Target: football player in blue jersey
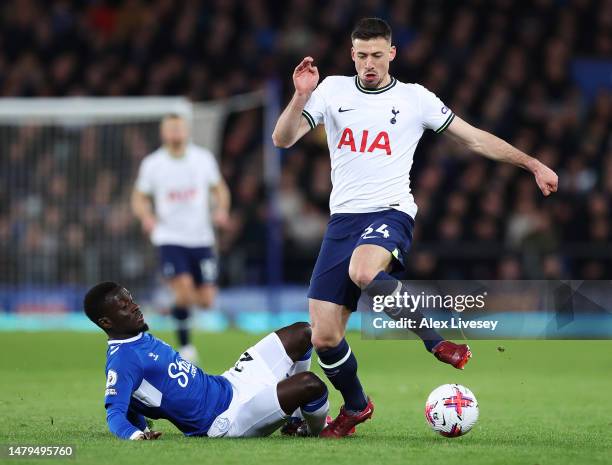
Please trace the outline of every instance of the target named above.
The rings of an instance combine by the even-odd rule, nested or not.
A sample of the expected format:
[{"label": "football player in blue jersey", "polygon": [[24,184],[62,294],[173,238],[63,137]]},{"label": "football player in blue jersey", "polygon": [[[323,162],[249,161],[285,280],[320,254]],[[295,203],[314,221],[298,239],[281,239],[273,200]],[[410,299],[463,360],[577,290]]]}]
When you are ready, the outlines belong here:
[{"label": "football player in blue jersey", "polygon": [[147,430],[146,418],[167,419],[187,436],[230,437],[252,437],[269,435],[284,424],[298,411],[302,423],[290,432],[300,435],[318,435],[325,425],[329,407],[327,387],[321,379],[307,369],[312,348],[310,324],[296,323],[273,332],[245,351],[234,366],[219,376],[207,374],[198,367],[185,360],[168,344],[148,333],[148,327],[138,305],[127,289],[114,282],[102,282],[90,289],[84,299],[85,314],[108,335],[105,402],[108,426],[111,432],[122,439],[143,440],[157,439],[162,433]]}]

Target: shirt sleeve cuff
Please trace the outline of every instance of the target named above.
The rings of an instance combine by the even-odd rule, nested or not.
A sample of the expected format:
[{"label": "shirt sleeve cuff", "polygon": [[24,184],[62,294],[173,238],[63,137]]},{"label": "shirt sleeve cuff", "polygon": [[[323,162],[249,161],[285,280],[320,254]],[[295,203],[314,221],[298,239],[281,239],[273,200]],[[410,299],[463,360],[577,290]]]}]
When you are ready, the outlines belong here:
[{"label": "shirt sleeve cuff", "polygon": [[453,113],[451,113],[442,125],[436,130],[434,131],[438,134],[442,133],[450,124],[453,120],[455,118],[455,114]]},{"label": "shirt sleeve cuff", "polygon": [[314,119],[310,113],[306,110],[302,110],[302,115],[307,121],[312,130],[313,129],[317,126],[317,125]]}]

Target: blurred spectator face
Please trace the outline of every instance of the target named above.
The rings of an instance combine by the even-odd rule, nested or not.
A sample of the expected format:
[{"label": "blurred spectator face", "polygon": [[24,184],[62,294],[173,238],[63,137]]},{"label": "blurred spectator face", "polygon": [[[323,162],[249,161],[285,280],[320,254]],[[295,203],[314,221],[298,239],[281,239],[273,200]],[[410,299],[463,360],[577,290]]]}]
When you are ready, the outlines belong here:
[{"label": "blurred spectator face", "polygon": [[553,255],[549,255],[544,258],[542,266],[543,272],[545,279],[560,279],[563,275],[563,267],[559,257]]},{"label": "blurred spectator face", "polygon": [[477,240],[482,241],[493,241],[497,239],[498,232],[497,227],[494,221],[490,218],[485,217],[481,217],[474,225],[474,233]]},{"label": "blurred spectator face", "polygon": [[447,204],[447,212],[451,215],[459,217],[463,217],[467,211],[468,207],[468,202],[466,196],[459,192],[454,192],[448,197]]},{"label": "blurred spectator face", "polygon": [[608,240],[610,229],[608,221],[604,218],[599,218],[590,225],[590,237],[592,241],[607,242]]},{"label": "blurred spectator face", "polygon": [[85,234],[83,229],[79,224],[72,223],[66,228],[65,235],[65,244],[68,249],[78,251],[82,250],[85,245]]},{"label": "blurred spectator face", "polygon": [[521,279],[521,265],[517,258],[513,257],[504,257],[499,264],[498,269],[498,279],[507,280],[517,280]]},{"label": "blurred spectator face", "polygon": [[51,180],[49,184],[49,195],[54,199],[60,201],[66,197],[68,189],[68,182],[65,176],[59,174],[54,176]]},{"label": "blurred spectator face", "polygon": [[462,232],[462,224],[457,218],[453,217],[445,217],[439,225],[439,229],[438,234],[440,238],[445,241],[456,241],[461,240]]},{"label": "blurred spectator face", "polygon": [[589,213],[592,217],[597,218],[602,218],[608,216],[608,201],[604,195],[596,193],[589,197],[588,203],[588,207]]},{"label": "blurred spectator face", "polygon": [[396,50],[389,41],[382,37],[379,37],[368,40],[358,39],[353,40],[353,46],[351,50],[351,56],[355,64],[355,68],[361,82],[364,87],[373,89],[378,87],[389,72],[389,63],[395,58]]},{"label": "blurred spectator face", "polygon": [[164,118],[161,124],[160,131],[161,138],[163,145],[169,149],[173,153],[181,153],[186,145],[189,135],[189,131],[187,123],[183,117],[171,115]]},{"label": "blurred spectator face", "polygon": [[504,213],[504,206],[503,199],[500,193],[495,191],[490,191],[483,196],[480,203],[480,207],[481,211],[493,218],[500,218]]},{"label": "blurred spectator face", "polygon": [[437,265],[436,259],[432,254],[425,252],[418,252],[413,255],[413,267],[415,275],[420,278],[425,278],[431,275],[435,270]]}]

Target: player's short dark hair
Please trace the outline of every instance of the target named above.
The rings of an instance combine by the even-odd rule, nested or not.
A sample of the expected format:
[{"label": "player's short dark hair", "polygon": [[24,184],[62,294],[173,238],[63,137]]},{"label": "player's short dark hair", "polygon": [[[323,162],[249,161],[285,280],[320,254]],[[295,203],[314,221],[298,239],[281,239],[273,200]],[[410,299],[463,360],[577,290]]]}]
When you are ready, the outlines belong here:
[{"label": "player's short dark hair", "polygon": [[392,31],[390,25],[383,19],[373,17],[371,18],[361,18],[356,24],[351,34],[351,40],[359,39],[366,40],[374,39],[380,37],[382,37],[391,43]]},{"label": "player's short dark hair", "polygon": [[120,284],[108,281],[99,283],[90,289],[85,296],[83,305],[85,313],[92,322],[99,326],[98,320],[106,314],[108,298],[122,288]]}]

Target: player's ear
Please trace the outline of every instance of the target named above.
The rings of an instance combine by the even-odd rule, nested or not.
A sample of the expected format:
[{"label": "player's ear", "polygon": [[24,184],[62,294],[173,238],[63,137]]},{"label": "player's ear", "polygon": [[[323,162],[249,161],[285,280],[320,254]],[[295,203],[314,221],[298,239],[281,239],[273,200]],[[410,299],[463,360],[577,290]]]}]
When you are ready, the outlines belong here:
[{"label": "player's ear", "polygon": [[351,47],[351,57],[352,61],[355,61],[355,51],[354,47]]},{"label": "player's ear", "polygon": [[389,55],[389,61],[393,61],[396,56],[397,51],[395,46],[392,45],[390,48]]},{"label": "player's ear", "polygon": [[103,329],[105,330],[110,329],[112,328],[112,324],[111,320],[107,317],[100,317],[97,321],[99,326]]}]

